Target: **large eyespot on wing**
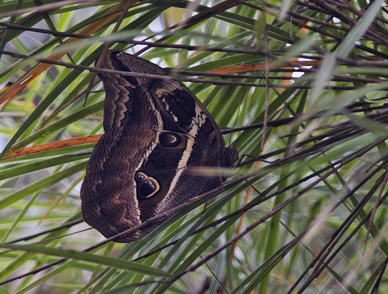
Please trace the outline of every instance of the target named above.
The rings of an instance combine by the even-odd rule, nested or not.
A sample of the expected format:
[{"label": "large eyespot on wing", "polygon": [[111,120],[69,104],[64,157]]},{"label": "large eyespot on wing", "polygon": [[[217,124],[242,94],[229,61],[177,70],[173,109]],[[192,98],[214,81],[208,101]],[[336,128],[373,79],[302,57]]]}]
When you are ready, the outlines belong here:
[{"label": "large eyespot on wing", "polygon": [[159,139],[160,144],[164,147],[169,148],[175,147],[179,146],[182,142],[182,138],[180,134],[171,132],[164,132],[160,134]]},{"label": "large eyespot on wing", "polygon": [[160,186],[157,180],[152,177],[147,176],[144,172],[137,172],[134,177],[136,183],[137,197],[141,199],[150,198],[156,194],[160,190]]},{"label": "large eyespot on wing", "polygon": [[159,191],[160,187],[157,181],[153,178],[149,177],[141,183],[138,189],[138,193],[139,197],[145,198],[149,198],[156,194]]}]

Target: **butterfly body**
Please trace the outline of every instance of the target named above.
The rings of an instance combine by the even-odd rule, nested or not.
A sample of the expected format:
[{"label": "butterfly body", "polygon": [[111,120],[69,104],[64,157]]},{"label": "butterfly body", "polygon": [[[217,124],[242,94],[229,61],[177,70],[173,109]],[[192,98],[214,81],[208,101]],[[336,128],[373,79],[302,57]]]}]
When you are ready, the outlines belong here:
[{"label": "butterfly body", "polygon": [[[103,82],[106,95],[104,103],[104,134],[93,150],[81,190],[82,210],[85,221],[98,230],[106,237],[110,237],[136,226],[157,215],[164,213],[191,198],[220,186],[224,177],[202,175],[195,169],[203,167],[231,167],[237,159],[237,151],[232,147],[226,148],[220,131],[210,114],[190,90],[178,81],[125,76],[120,74],[101,72],[99,76]],[[145,60],[122,52],[113,51],[103,61],[102,68],[157,75],[165,75],[165,70]],[[118,242],[128,242],[141,238],[168,218],[168,214],[158,221],[135,232],[114,240]]]}]

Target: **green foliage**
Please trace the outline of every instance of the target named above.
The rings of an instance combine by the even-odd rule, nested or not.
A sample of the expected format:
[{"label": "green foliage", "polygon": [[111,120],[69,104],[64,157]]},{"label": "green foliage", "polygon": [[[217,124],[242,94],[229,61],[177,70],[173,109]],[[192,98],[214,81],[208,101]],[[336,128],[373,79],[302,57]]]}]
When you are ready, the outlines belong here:
[{"label": "green foliage", "polygon": [[[383,0],[367,1],[279,1],[175,1],[27,1],[0,1],[0,106],[0,139],[3,144],[0,165],[0,293],[384,293],[388,292],[388,281],[385,272],[388,258],[387,223],[388,109],[386,105],[388,42],[387,12]],[[159,65],[173,68],[172,73],[187,84],[205,105],[224,131],[227,144],[234,144],[240,152],[239,165],[223,187],[185,204],[176,215],[141,240],[127,244],[109,242],[82,221],[79,193],[87,162],[95,142],[86,136],[102,134],[102,84],[94,75],[97,70],[93,65],[106,48],[134,53]]]}]

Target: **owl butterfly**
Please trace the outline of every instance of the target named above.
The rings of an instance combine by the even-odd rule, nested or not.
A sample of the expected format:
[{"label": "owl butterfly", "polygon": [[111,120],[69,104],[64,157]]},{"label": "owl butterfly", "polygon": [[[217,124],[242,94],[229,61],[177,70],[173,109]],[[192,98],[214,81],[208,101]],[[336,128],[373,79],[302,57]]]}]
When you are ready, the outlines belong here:
[{"label": "owl butterfly", "polygon": [[[82,209],[84,220],[108,238],[140,224],[145,221],[162,213],[167,213],[167,216],[131,234],[115,238],[116,242],[130,242],[144,236],[171,216],[168,211],[193,197],[219,187],[225,179],[222,175],[211,175],[198,172],[198,167],[232,167],[239,155],[234,147],[225,148],[224,140],[216,123],[204,106],[186,86],[176,80],[139,77],[134,77],[113,73],[101,72],[99,76],[103,83],[106,94],[104,105],[104,116],[103,125],[105,133],[96,145],[89,161],[81,191]],[[165,70],[143,59],[122,52],[112,51],[104,58],[101,67],[106,69],[156,75],[166,75]]]}]

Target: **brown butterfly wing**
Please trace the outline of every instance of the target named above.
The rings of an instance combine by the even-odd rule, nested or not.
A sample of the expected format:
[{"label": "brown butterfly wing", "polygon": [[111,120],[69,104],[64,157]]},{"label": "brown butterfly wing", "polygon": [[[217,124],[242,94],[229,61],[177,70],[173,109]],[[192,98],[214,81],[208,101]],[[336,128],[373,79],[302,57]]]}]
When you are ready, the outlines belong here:
[{"label": "brown butterfly wing", "polygon": [[[110,237],[138,225],[152,217],[165,212],[193,197],[211,190],[221,185],[223,178],[219,176],[209,177],[198,172],[198,167],[231,167],[237,159],[237,153],[234,148],[225,148],[224,141],[218,127],[209,113],[191,91],[178,81],[135,77],[109,73],[100,73],[106,94],[104,106],[104,126],[105,134],[97,144],[90,159],[81,192],[82,208],[85,221],[97,229],[106,237]],[[110,52],[108,57],[104,60],[102,68],[158,75],[164,74],[164,70],[148,61],[120,52]],[[168,218],[168,216],[155,223],[124,237],[115,240],[119,242],[128,242],[142,237]]]}]

